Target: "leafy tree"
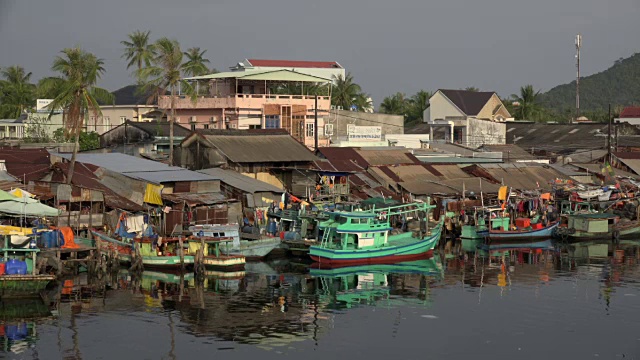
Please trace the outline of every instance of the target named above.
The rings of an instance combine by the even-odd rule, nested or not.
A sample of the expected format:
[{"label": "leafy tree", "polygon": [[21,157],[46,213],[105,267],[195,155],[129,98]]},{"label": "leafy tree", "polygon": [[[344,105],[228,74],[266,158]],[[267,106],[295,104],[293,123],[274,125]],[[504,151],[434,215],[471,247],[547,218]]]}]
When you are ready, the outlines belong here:
[{"label": "leafy tree", "polygon": [[519,120],[538,120],[543,110],[539,100],[540,91],[535,91],[532,85],[527,85],[520,88],[520,95],[515,94],[511,95],[513,102],[512,104],[515,112],[514,117]]},{"label": "leafy tree", "polygon": [[467,91],[478,92],[480,91],[479,88],[472,86],[471,87],[467,87],[463,90]]},{"label": "leafy tree", "polygon": [[137,30],[128,35],[128,41],[121,41],[121,44],[125,46],[124,52],[122,57],[129,61],[127,65],[127,70],[133,66],[136,66],[139,73],[144,66],[149,66],[154,55],[153,45],[149,41],[150,31],[143,32],[139,30]]},{"label": "leafy tree", "polygon": [[81,131],[82,125],[87,113],[91,112],[97,117],[102,114],[97,100],[108,102],[113,102],[113,95],[106,90],[96,86],[97,82],[105,72],[103,60],[98,58],[93,54],[77,48],[67,48],[61,51],[62,55],[55,58],[52,67],[53,71],[60,73],[60,77],[50,77],[42,82],[43,90],[54,89],[62,89],[59,95],[55,97],[49,107],[53,115],[53,109],[64,109],[63,121],[67,130],[67,138],[73,137],[75,144],[70,164],[69,172],[67,178],[67,183],[70,184],[73,176],[77,154],[79,147],[79,135]]},{"label": "leafy tree", "polygon": [[1,70],[0,73],[4,79],[0,81],[0,116],[4,118],[17,118],[23,113],[35,105],[36,87],[30,81],[32,75],[31,71],[27,73],[21,66],[10,66]]},{"label": "leafy tree", "polygon": [[199,47],[193,47],[184,52],[184,56],[186,56],[186,62],[182,65],[184,74],[187,76],[199,76],[209,74],[209,70],[207,64],[211,62],[203,56],[207,50],[203,50],[201,51]]},{"label": "leafy tree", "polygon": [[380,112],[386,114],[405,115],[408,107],[408,102],[406,98],[404,93],[398,92],[391,96],[385,97],[380,105]]},{"label": "leafy tree", "polygon": [[92,132],[81,132],[79,138],[80,149],[83,151],[96,149],[100,147],[99,134],[96,132],[90,131]]},{"label": "leafy tree", "polygon": [[155,53],[151,61],[151,65],[142,69],[139,73],[139,77],[143,83],[143,92],[151,94],[150,100],[155,99],[169,91],[170,93],[170,115],[169,119],[170,127],[170,145],[169,164],[173,165],[174,134],[175,106],[176,95],[179,85],[184,93],[190,96],[192,101],[196,102],[196,94],[193,87],[187,82],[182,79],[184,53],[181,51],[179,43],[175,40],[164,37],[157,40],[154,45]]},{"label": "leafy tree", "polygon": [[22,141],[29,143],[49,143],[52,139],[49,135],[48,130],[51,121],[49,117],[43,116],[36,116],[34,113],[34,116],[31,116],[28,124],[25,128],[25,135]]}]

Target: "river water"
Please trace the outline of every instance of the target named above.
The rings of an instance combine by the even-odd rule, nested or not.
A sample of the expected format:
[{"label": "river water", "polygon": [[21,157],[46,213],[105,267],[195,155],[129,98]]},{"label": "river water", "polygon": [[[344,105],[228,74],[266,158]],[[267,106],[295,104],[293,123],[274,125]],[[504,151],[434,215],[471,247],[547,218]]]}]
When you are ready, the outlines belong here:
[{"label": "river water", "polygon": [[182,276],[147,271],[137,279],[124,270],[98,280],[82,274],[59,283],[49,291],[46,300],[5,301],[0,304],[1,334],[0,357],[22,359],[183,359],[208,358],[231,359],[317,359],[329,357],[359,359],[631,359],[640,358],[640,242],[625,242],[615,247],[606,243],[589,243],[560,247],[546,244],[533,248],[476,250],[473,244],[464,244],[441,250],[433,259],[395,265],[325,270],[311,268],[300,261],[280,260],[248,264],[245,272],[224,275],[212,273],[198,286],[190,273]]}]

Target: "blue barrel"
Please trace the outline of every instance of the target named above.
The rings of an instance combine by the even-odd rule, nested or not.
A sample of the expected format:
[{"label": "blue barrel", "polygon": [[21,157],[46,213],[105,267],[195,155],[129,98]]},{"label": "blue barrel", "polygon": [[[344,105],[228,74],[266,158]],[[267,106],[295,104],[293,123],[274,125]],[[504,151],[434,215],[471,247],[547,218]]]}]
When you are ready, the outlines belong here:
[{"label": "blue barrel", "polygon": [[6,325],[5,329],[5,333],[8,339],[13,340],[24,340],[27,338],[28,334],[28,329],[26,323],[21,323],[17,325]]},{"label": "blue barrel", "polygon": [[277,225],[275,221],[271,221],[268,226],[268,232],[272,234],[275,234],[277,230]]},{"label": "blue barrel", "polygon": [[41,242],[44,248],[49,248],[52,246],[50,244],[52,232],[51,231],[41,232]]},{"label": "blue barrel", "polygon": [[289,231],[284,233],[284,240],[287,241],[297,241],[301,240],[301,237],[299,233],[298,232],[290,231]]},{"label": "blue barrel", "polygon": [[7,261],[5,269],[7,275],[25,275],[27,272],[27,266],[26,262],[15,259],[11,259]]},{"label": "blue barrel", "polygon": [[56,243],[56,247],[60,247],[64,245],[65,244],[64,237],[61,231],[60,230],[56,230],[56,239],[55,237]]}]

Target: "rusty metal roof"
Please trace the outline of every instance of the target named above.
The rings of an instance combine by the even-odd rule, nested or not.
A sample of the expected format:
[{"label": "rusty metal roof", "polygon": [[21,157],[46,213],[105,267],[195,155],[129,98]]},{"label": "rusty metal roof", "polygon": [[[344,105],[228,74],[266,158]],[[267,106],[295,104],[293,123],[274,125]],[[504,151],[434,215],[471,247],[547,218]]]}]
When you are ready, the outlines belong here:
[{"label": "rusty metal roof", "polygon": [[369,164],[356,150],[355,148],[347,147],[322,147],[318,149],[319,153],[331,163],[333,167],[339,171],[346,172],[357,172],[365,170],[368,168]]},{"label": "rusty metal roof", "polygon": [[368,164],[369,166],[384,165],[416,164],[421,164],[421,161],[416,158],[409,150],[403,148],[401,149],[392,148],[370,149],[364,149],[360,148],[355,150]]},{"label": "rusty metal roof", "polygon": [[8,148],[0,148],[0,160],[4,160],[7,170],[7,172],[17,179],[18,179],[27,183],[33,180],[39,180],[49,172],[51,163],[49,153],[45,148],[37,149],[28,149]]},{"label": "rusty metal roof", "polygon": [[213,147],[217,149],[226,157],[231,161],[235,163],[262,163],[266,162],[271,163],[294,162],[312,162],[318,159],[308,148],[289,135],[248,136],[240,135],[200,135]]}]

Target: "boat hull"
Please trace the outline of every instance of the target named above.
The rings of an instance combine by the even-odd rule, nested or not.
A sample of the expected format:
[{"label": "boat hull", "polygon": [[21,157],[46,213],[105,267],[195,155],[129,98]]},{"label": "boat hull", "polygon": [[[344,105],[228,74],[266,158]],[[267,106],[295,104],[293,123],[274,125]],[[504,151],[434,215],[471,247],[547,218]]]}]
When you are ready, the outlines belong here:
[{"label": "boat hull", "polygon": [[[321,266],[350,266],[360,264],[389,264],[428,258],[433,255],[433,250],[440,238],[442,229],[442,223],[432,230],[431,235],[412,243],[395,246],[393,245],[375,249],[361,249],[349,250],[333,249],[316,246],[310,246],[310,257]],[[390,238],[389,243],[394,242]]]},{"label": "boat hull", "polygon": [[[180,256],[142,256],[142,263],[145,268],[154,268],[158,269],[167,268],[177,268],[181,267]],[[194,264],[194,256],[184,256],[184,263],[185,267],[190,266]]]},{"label": "boat hull", "polygon": [[246,261],[244,257],[240,256],[222,256],[218,257],[212,256],[205,256],[203,262],[206,269],[228,271],[237,271],[244,270]]},{"label": "boat hull", "polygon": [[548,239],[554,236],[555,232],[559,225],[559,222],[545,228],[541,229],[526,231],[489,231],[486,236],[487,240],[491,242],[507,242],[529,240],[543,240]]},{"label": "boat hull", "polygon": [[273,237],[275,238],[268,238],[256,240],[241,240],[239,248],[235,249],[233,248],[232,244],[225,244],[224,246],[220,246],[220,252],[225,255],[229,255],[242,256],[249,260],[260,259],[268,255],[273,250],[281,245],[281,239]]},{"label": "boat hull", "polygon": [[19,298],[38,297],[42,291],[44,291],[48,284],[56,278],[52,275],[2,275],[0,278],[0,298]]}]

